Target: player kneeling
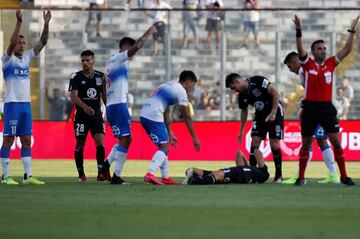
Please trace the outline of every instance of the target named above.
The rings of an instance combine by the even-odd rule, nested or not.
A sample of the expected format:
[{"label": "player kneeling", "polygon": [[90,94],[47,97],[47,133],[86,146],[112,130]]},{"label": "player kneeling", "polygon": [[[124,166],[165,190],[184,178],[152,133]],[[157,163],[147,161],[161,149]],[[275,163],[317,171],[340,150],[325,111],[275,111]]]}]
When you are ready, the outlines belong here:
[{"label": "player kneeling", "polygon": [[266,166],[261,152],[257,148],[254,152],[258,165],[258,167],[250,166],[242,152],[239,150],[237,150],[236,155],[236,166],[217,170],[215,171],[210,171],[202,169],[194,168],[188,168],[185,173],[186,175],[183,184],[201,185],[210,184],[220,184],[235,183],[239,184],[258,183],[263,183],[267,181],[270,175]]}]

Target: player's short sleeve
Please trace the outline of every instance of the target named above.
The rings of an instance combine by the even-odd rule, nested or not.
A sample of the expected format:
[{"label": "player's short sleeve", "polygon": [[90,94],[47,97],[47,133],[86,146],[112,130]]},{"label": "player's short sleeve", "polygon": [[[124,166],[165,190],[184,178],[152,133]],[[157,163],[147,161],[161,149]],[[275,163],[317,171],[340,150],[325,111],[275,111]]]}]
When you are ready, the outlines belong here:
[{"label": "player's short sleeve", "polygon": [[113,59],[120,63],[121,63],[129,59],[128,55],[128,51],[126,51],[118,53],[113,56]]},{"label": "player's short sleeve", "polygon": [[335,68],[338,61],[336,56],[331,56],[333,57],[328,57],[330,58],[326,59],[325,63],[329,69],[333,71]]},{"label": "player's short sleeve", "polygon": [[267,78],[259,76],[255,76],[255,77],[250,78],[250,83],[255,84],[257,89],[258,89],[262,92],[267,92],[269,87],[271,84],[271,83]]},{"label": "player's short sleeve", "polygon": [[305,57],[300,59],[299,57],[299,61],[304,71],[306,71],[309,67],[312,60],[308,55],[308,53]]},{"label": "player's short sleeve", "polygon": [[184,106],[188,106],[188,101],[189,103],[188,97],[186,93],[185,89],[181,89],[180,91],[179,89],[178,96],[178,104]]},{"label": "player's short sleeve", "polygon": [[248,101],[246,97],[239,94],[238,99],[238,105],[240,109],[245,109],[247,108],[249,104],[248,105]]},{"label": "player's short sleeve", "polygon": [[71,92],[73,90],[77,90],[79,89],[79,85],[78,78],[76,73],[73,73],[72,75],[71,73],[70,80],[68,91]]}]

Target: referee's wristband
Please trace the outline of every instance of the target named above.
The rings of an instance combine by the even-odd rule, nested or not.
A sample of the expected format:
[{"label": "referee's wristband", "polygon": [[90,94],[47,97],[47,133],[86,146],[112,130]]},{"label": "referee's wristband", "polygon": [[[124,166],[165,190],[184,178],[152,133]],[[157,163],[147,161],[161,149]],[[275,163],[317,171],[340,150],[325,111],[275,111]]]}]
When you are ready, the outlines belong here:
[{"label": "referee's wristband", "polygon": [[357,32],[355,30],[347,29],[348,32],[353,34]]},{"label": "referee's wristband", "polygon": [[297,38],[301,38],[302,36],[302,32],[301,27],[299,30],[297,27],[296,32],[296,36]]}]

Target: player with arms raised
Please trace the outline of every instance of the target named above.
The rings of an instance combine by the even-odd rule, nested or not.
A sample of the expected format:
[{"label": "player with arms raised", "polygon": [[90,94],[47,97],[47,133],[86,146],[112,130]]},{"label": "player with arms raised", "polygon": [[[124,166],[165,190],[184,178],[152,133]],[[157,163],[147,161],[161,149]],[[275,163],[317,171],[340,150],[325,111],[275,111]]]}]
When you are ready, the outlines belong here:
[{"label": "player with arms raised", "polygon": [[350,177],[347,176],[345,164],[345,156],[340,141],[339,130],[340,126],[336,116],[337,112],[332,103],[332,92],[334,72],[335,68],[351,51],[356,27],[359,17],[354,20],[348,30],[349,36],[345,45],[336,55],[326,58],[326,47],[323,40],[314,41],[311,46],[311,52],[314,58],[310,58],[303,45],[301,28],[302,26],[300,18],[296,14],[294,21],[296,29],[296,42],[299,59],[305,76],[304,81],[305,92],[303,104],[303,111],[301,117],[301,126],[302,144],[299,157],[299,176],[295,183],[296,186],[301,186],[306,183],[305,176],[305,171],[309,156],[309,150],[312,144],[313,137],[316,127],[320,124],[327,134],[334,149],[335,159],[338,164],[340,172],[340,181],[344,184],[350,186],[355,184]]},{"label": "player with arms raised", "polygon": [[0,155],[2,163],[2,184],[13,185],[19,184],[10,177],[10,149],[14,141],[16,136],[20,136],[21,146],[21,156],[24,168],[24,174],[23,183],[40,185],[45,183],[32,176],[31,147],[32,123],[32,118],[30,102],[30,63],[32,58],[40,53],[47,43],[49,34],[49,24],[51,17],[51,12],[48,10],[43,12],[44,25],[40,40],[32,49],[25,51],[26,45],[25,37],[20,33],[22,22],[22,12],[17,9],[16,14],[17,22],[8,47],[2,58],[3,66],[3,71],[6,87],[6,92],[4,108],[4,122],[3,143],[1,149]]},{"label": "player with arms raised", "polygon": [[131,141],[131,120],[128,108],[127,100],[128,90],[128,69],[129,61],[142,47],[150,36],[156,31],[156,27],[150,27],[136,42],[133,38],[126,37],[122,38],[119,44],[120,52],[109,58],[107,62],[107,79],[106,88],[107,100],[106,109],[107,119],[112,128],[114,136],[119,141],[113,147],[107,159],[104,164],[100,165],[100,170],[105,171],[109,169],[111,164],[115,161],[115,170],[110,184],[115,184],[124,185],[129,184],[121,178],[121,173],[126,160],[127,154]]}]

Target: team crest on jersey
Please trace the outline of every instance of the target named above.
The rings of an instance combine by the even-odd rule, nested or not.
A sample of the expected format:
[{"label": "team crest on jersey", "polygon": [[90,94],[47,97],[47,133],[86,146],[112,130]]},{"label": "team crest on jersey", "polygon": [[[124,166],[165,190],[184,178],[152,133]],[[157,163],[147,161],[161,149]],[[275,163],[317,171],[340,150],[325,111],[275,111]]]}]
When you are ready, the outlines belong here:
[{"label": "team crest on jersey", "polygon": [[254,108],[255,106],[256,110],[262,111],[264,108],[265,104],[261,101],[258,101],[254,103]]},{"label": "team crest on jersey", "polygon": [[258,97],[262,94],[261,91],[256,88],[252,91],[253,95],[256,95],[254,96]]},{"label": "team crest on jersey", "polygon": [[332,73],[329,71],[328,71],[324,73],[325,78],[325,82],[329,85],[331,84],[332,80]]},{"label": "team crest on jersey", "polygon": [[102,78],[101,77],[97,77],[96,80],[96,85],[98,85],[98,86],[102,85]]}]

